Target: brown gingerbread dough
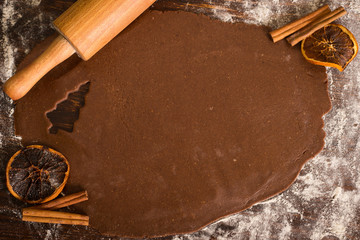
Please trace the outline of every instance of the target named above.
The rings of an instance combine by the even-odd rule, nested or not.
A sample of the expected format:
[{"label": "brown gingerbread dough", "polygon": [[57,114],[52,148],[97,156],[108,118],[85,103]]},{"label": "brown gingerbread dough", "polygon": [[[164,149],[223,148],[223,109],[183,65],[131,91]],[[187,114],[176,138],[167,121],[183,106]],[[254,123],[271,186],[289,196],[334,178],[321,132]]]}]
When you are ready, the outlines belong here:
[{"label": "brown gingerbread dough", "polygon": [[[104,233],[130,237],[149,237],[194,231],[219,218],[245,209],[286,189],[294,180],[305,162],[319,152],[324,145],[323,116],[330,108],[325,68],[306,63],[297,46],[292,48],[284,41],[275,44],[269,39],[268,28],[241,23],[231,24],[184,12],[147,12],[111,42],[93,58],[85,63],[74,57],[53,70],[17,103],[15,114],[16,133],[22,137],[24,145],[33,144],[43,144],[59,150],[69,159],[71,170],[66,192],[71,193],[81,189],[88,189],[90,201],[78,205],[78,211],[90,215],[90,225]],[[66,101],[67,94],[72,93],[89,80],[91,84],[71,133],[60,129],[55,133],[49,133],[52,124],[45,114],[55,111],[57,103]],[[46,44],[41,44],[27,58],[24,64],[28,63],[44,49]]]}]

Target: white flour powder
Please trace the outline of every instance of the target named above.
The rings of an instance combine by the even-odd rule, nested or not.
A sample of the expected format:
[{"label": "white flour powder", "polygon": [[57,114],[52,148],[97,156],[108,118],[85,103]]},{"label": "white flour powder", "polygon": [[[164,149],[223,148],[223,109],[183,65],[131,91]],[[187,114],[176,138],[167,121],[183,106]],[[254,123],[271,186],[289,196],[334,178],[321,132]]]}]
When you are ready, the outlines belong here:
[{"label": "white flour powder", "polygon": [[[333,108],[324,118],[326,135],[326,144],[324,150],[317,156],[307,163],[294,184],[284,193],[258,204],[243,212],[226,218],[205,228],[197,233],[173,237],[178,240],[192,239],[194,240],[207,239],[268,239],[276,234],[279,239],[291,239],[294,222],[302,221],[301,229],[312,239],[321,239],[326,236],[332,236],[342,239],[347,239],[347,233],[355,231],[353,223],[358,212],[359,215],[360,197],[358,186],[360,186],[360,141],[358,140],[360,123],[360,65],[358,56],[342,74],[333,69],[328,69],[329,87]],[[254,2],[249,0],[225,0],[223,4],[215,7],[214,2],[207,0],[206,4],[212,6],[213,16],[225,22],[235,22],[237,14],[233,11],[228,10],[230,6],[246,17],[246,23],[266,25],[274,29],[283,25],[318,8],[323,1],[319,0],[310,1],[294,0],[289,4],[280,4],[280,0],[263,0]],[[14,54],[16,50],[8,37],[9,29],[22,17],[14,10],[14,0],[3,0],[2,7],[1,28],[3,34],[0,38],[0,49],[4,59],[0,68],[0,80],[4,81],[13,75],[15,68]],[[338,22],[349,28],[354,34],[356,38],[360,39],[360,30],[357,25],[360,20],[360,5],[357,0],[345,1],[333,1],[325,1],[333,10],[342,4],[349,13]],[[45,239],[55,239],[56,233],[56,228],[46,231]],[[33,0],[26,3],[32,6],[38,6],[42,0]],[[316,215],[316,219],[308,219],[307,210]],[[317,208],[311,207],[315,201]],[[37,226],[33,225],[35,231]],[[9,112],[10,117],[13,112]]]}]

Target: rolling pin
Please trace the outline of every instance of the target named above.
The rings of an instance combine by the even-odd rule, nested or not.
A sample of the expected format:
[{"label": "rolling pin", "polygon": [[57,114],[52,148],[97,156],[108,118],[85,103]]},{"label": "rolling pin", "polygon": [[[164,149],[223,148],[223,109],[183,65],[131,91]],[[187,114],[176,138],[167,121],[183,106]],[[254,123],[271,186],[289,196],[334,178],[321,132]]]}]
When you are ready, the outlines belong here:
[{"label": "rolling pin", "polygon": [[88,60],[140,15],[156,1],[154,0],[77,0],[72,6],[53,22],[54,27],[60,34],[42,54],[29,65],[7,80],[3,88],[4,92],[13,100],[17,100],[21,98],[47,73],[56,66],[71,56],[75,53],[84,60]]}]

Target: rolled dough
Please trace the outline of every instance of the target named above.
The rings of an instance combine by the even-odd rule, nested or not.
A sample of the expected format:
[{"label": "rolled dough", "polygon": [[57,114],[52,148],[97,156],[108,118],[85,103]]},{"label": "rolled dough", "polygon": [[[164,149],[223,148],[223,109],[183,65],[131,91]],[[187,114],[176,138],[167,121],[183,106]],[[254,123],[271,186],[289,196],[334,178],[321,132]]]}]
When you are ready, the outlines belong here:
[{"label": "rolled dough", "polygon": [[[267,28],[243,23],[229,24],[187,12],[154,12],[144,14],[88,62],[82,62],[75,56],[49,73],[22,99],[17,103],[15,114],[16,133],[21,136],[24,145],[43,144],[58,150],[68,158],[71,166],[70,177],[65,192],[70,193],[83,189],[88,189],[90,200],[77,206],[78,210],[90,216],[90,225],[104,233],[128,237],[152,237],[194,231],[219,218],[245,209],[286,189],[294,180],[305,162],[319,152],[324,145],[323,116],[330,108],[325,68],[306,63],[297,46],[292,48],[284,41],[274,44],[270,41]],[[91,85],[72,132],[60,130],[55,134],[48,133],[51,123],[45,114],[50,112],[72,92],[88,81]],[[40,44],[25,60],[23,65],[27,64],[45,49],[46,44]]]}]

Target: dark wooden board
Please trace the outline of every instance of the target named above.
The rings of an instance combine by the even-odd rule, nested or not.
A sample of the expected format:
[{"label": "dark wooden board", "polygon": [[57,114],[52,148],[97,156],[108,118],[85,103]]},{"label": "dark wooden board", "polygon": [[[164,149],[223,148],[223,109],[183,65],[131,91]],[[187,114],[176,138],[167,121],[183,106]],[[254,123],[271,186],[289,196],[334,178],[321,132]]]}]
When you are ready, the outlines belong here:
[{"label": "dark wooden board", "polygon": [[[340,140],[334,137],[329,139],[320,159],[326,159],[329,164],[333,161],[349,161],[349,165],[340,165],[339,174],[331,173],[331,168],[327,169],[325,173],[317,169],[318,165],[306,164],[294,186],[270,202],[258,204],[232,218],[212,224],[209,228],[190,235],[176,236],[177,239],[318,239],[326,240],[345,239],[360,239],[360,208],[356,205],[345,209],[341,213],[342,204],[353,204],[352,199],[342,202],[336,198],[344,192],[351,192],[354,199],[360,195],[357,184],[359,177],[353,173],[360,170],[360,163],[348,159],[360,157],[357,153],[359,149],[357,145],[359,136],[358,119],[346,121],[343,138],[348,147],[339,149]],[[0,207],[0,239],[119,239],[104,236],[90,227],[25,223],[20,220],[20,210],[24,204],[11,197],[5,187],[5,167],[8,160],[13,153],[20,148],[20,140],[14,136],[13,119],[10,112],[14,104],[4,95],[0,94]],[[12,53],[15,66],[19,63],[33,46],[54,32],[49,26],[51,22],[71,5],[75,0],[53,0],[31,1],[10,0],[0,3],[0,9],[2,20],[7,19],[4,15],[10,8],[16,16],[11,17],[14,22],[7,22],[0,25],[0,70],[9,66],[8,59],[7,46],[18,49]],[[273,18],[270,14],[265,24],[271,27],[278,26],[310,11],[324,3],[329,3],[332,9],[338,6],[336,1],[330,1],[286,0],[282,1],[234,0],[158,0],[151,9],[156,10],[178,10],[191,11],[208,15],[219,19],[218,11],[223,11],[230,14],[233,21],[248,21],[258,23],[264,23],[253,18],[257,15],[249,10],[256,10],[261,13],[275,13],[277,9],[282,9],[281,13],[277,12]],[[360,100],[356,79],[360,72],[353,67],[346,75],[331,70],[330,94],[334,109],[325,118],[325,122],[341,124],[343,119],[337,120],[337,111],[345,111],[345,116],[350,116],[349,112],[354,111],[348,102]],[[353,19],[345,19],[345,23],[354,23],[349,26],[357,38],[360,34],[360,30],[355,26],[360,19],[360,8],[357,0],[353,0],[342,3],[349,11]],[[305,178],[316,176],[321,179],[334,178],[321,185],[320,195],[309,199],[300,196],[310,189]],[[328,135],[332,133],[337,134],[341,127],[329,126],[325,128]],[[9,76],[9,72],[2,71],[0,75],[0,80],[5,81]],[[346,169],[351,163],[355,170],[351,171]],[[275,9],[262,9],[270,6]],[[173,239],[173,237],[167,237],[161,239]],[[288,212],[280,211],[283,207]],[[339,188],[340,193],[335,192]]]}]

